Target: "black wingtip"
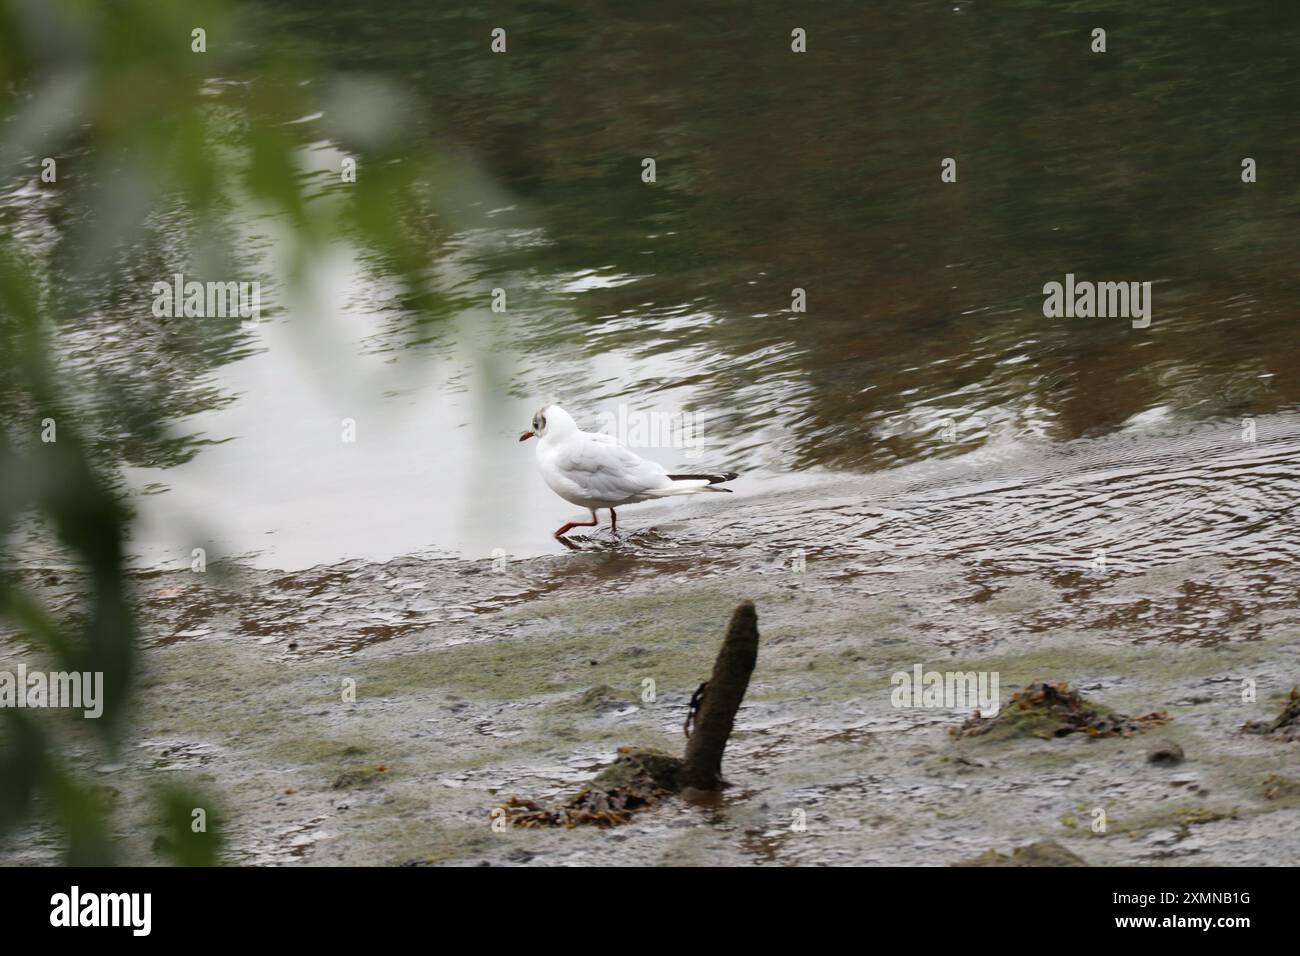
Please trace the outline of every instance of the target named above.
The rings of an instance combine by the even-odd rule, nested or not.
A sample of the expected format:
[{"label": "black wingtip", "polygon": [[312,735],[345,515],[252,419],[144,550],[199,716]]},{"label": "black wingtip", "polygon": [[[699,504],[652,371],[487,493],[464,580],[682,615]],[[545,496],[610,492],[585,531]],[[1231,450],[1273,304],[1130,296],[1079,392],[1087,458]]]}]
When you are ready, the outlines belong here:
[{"label": "black wingtip", "polygon": [[705,480],[712,484],[717,484],[733,480],[739,477],[738,473],[716,473],[712,474],[671,474],[666,477],[672,480]]}]

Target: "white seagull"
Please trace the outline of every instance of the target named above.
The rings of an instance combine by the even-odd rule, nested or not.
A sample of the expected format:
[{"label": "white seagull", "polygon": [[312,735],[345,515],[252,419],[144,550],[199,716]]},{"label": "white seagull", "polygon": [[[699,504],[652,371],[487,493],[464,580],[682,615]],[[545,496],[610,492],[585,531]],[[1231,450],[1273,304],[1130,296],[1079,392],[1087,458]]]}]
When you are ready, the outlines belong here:
[{"label": "white seagull", "polygon": [[732,490],[714,486],[737,478],[737,473],[691,474],[669,474],[657,463],[641,458],[606,434],[581,431],[570,415],[557,405],[544,406],[532,418],[532,429],[522,433],[519,442],[538,436],[537,458],[542,475],[551,489],[564,500],[590,510],[591,522],[568,522],[554,533],[559,540],[574,527],[589,527],[598,525],[596,509],[610,509],[612,530],[617,530],[616,507],[658,498],[701,492],[728,492]]}]

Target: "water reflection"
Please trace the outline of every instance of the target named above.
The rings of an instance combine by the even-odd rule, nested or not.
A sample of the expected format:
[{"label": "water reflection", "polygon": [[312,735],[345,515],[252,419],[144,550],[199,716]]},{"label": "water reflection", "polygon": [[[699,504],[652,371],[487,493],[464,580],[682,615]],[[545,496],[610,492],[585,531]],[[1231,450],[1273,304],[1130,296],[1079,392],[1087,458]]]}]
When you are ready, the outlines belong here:
[{"label": "water reflection", "polygon": [[[487,22],[471,10],[366,8],[355,3],[288,3],[263,11],[265,43],[319,47],[324,64],[395,94],[386,121],[444,149],[431,204],[415,211],[439,308],[417,315],[396,294],[378,262],[334,261],[328,294],[313,303],[285,303],[253,337],[230,325],[143,321],[136,287],[175,271],[210,226],[160,209],[148,243],[123,253],[119,279],[62,339],[67,365],[111,386],[99,402],[103,454],[121,462],[142,499],[138,549],[145,562],[183,561],[194,539],[280,567],[426,551],[477,556],[551,551],[544,533],[566,514],[510,439],[541,401],[561,399],[588,425],[617,407],[701,415],[709,463],[759,478],[826,469],[869,472],[1042,441],[1059,443],[1115,431],[1152,414],[1174,435],[1188,422],[1274,413],[1300,403],[1300,364],[1292,322],[1299,197],[1284,164],[1297,153],[1295,25],[1263,1],[1191,18],[1176,11],[1115,14],[1109,54],[1088,54],[1089,19],[1031,2],[995,12],[974,4],[913,2],[878,11],[838,2],[798,13],[811,53],[789,53],[793,13],[670,4],[644,16],[580,4],[566,15],[505,7],[496,13],[513,38],[506,57],[487,54]],[[1096,280],[1153,281],[1154,321],[1143,331],[1122,320],[1043,318],[1041,286],[1069,272]],[[53,258],[82,214],[21,183],[0,195],[0,220]],[[332,168],[358,100],[333,93],[286,129],[301,139],[307,176]],[[235,123],[251,76],[210,81],[213,114]],[[249,259],[273,270],[275,224],[238,222]],[[1093,507],[1082,483],[1035,516],[1053,528]],[[350,447],[337,439],[341,420],[356,418],[361,438]],[[1243,155],[1260,160],[1260,182],[1240,183]],[[939,183],[939,161],[957,158],[958,182]],[[658,182],[641,182],[641,158],[657,159]],[[506,290],[508,312],[490,311],[492,289]],[[808,311],[791,311],[792,289],[806,290]],[[679,448],[646,452],[679,467]],[[320,201],[340,194],[321,180]]]}]

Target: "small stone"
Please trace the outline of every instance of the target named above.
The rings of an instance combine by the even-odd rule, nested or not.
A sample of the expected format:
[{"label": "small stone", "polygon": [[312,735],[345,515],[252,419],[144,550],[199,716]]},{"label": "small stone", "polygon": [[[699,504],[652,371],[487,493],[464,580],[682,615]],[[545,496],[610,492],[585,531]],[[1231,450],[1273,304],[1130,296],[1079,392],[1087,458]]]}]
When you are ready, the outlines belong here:
[{"label": "small stone", "polygon": [[1182,763],[1185,758],[1184,752],[1178,744],[1169,742],[1147,754],[1147,762],[1153,765],[1162,766],[1175,766]]}]

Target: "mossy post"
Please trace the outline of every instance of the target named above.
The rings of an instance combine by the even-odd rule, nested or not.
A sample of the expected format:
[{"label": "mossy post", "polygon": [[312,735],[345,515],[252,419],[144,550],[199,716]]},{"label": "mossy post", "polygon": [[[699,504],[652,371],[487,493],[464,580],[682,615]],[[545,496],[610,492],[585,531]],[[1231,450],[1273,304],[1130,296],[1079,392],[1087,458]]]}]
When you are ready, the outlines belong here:
[{"label": "mossy post", "polygon": [[532,801],[514,798],[498,808],[513,827],[598,825],[611,826],[626,822],[634,812],[655,804],[663,796],[685,790],[716,791],[725,786],[721,774],[722,757],[757,659],[758,638],[757,617],[753,603],[747,600],[735,608],[710,678],[701,690],[692,733],[683,759],[646,748],[620,747],[619,756],[580,793],[558,805],[547,807]]},{"label": "mossy post", "polygon": [[756,662],[759,636],[756,611],[752,601],[744,601],[734,612],[721,648],[715,662],[712,675],[704,691],[684,757],[681,781],[683,786],[703,790],[719,790],[723,785],[721,770],[723,754]]}]

